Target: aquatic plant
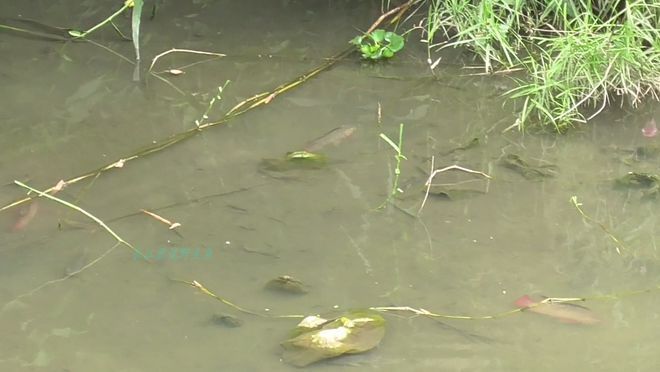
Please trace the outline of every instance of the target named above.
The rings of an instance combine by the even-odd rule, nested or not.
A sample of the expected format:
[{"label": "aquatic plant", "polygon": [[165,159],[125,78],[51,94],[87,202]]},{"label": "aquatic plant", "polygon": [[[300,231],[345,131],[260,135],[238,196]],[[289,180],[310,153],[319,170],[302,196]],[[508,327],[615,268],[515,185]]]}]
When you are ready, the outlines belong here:
[{"label": "aquatic plant", "polygon": [[403,153],[402,145],[403,147],[403,140],[404,124],[400,122],[399,129],[399,133],[398,142],[396,143],[385,134],[380,132],[380,138],[384,140],[391,147],[395,150],[396,154],[394,155],[396,162],[394,170],[394,179],[392,183],[392,187],[390,193],[387,198],[379,207],[380,208],[384,207],[387,203],[391,201],[396,195],[402,192],[399,186],[399,180],[401,173],[401,164],[402,160],[408,160]]},{"label": "aquatic plant", "polygon": [[364,59],[379,60],[393,57],[395,53],[396,53],[402,49],[405,43],[403,37],[393,32],[378,29],[364,35],[358,36],[351,40],[350,43],[358,47]]},{"label": "aquatic plant", "polygon": [[[646,98],[660,99],[660,3],[651,0],[595,2],[587,1],[541,0],[486,0],[482,1],[464,0],[427,0],[428,12],[421,27],[428,51],[428,63],[433,69],[438,63],[432,61],[440,50],[450,47],[466,47],[482,60],[485,72],[522,70],[527,73],[518,79],[518,87],[508,92],[508,96],[521,104],[516,123],[510,127],[523,130],[528,123],[550,125],[560,132],[577,123],[585,122],[598,114],[616,97],[622,97],[634,108]],[[445,36],[439,43],[438,36]]]}]

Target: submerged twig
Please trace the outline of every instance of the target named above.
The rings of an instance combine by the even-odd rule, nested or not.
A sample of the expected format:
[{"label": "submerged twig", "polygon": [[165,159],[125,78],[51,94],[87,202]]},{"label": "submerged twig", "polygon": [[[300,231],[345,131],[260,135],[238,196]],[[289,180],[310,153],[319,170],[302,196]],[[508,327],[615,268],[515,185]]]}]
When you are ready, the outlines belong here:
[{"label": "submerged twig", "polygon": [[111,253],[115,248],[121,244],[120,242],[116,242],[114,245],[105,252],[93,260],[89,262],[83,266],[73,271],[67,273],[63,276],[59,278],[47,281],[27,292],[19,295],[14,298],[3,306],[2,309],[3,310],[9,305],[22,298],[30,296],[46,287],[69,279],[94,265]]},{"label": "submerged twig", "polygon": [[492,315],[478,316],[457,315],[453,315],[434,313],[424,309],[420,308],[419,309],[407,306],[390,306],[386,307],[371,307],[368,309],[381,312],[410,312],[416,315],[434,318],[459,319],[464,320],[481,320],[501,318],[502,317],[511,315],[522,311],[522,309],[518,308]]},{"label": "submerged twig", "polygon": [[94,221],[102,227],[120,243],[128,247],[147,261],[151,261],[146,257],[137,249],[131,244],[123,239],[111,229],[101,220],[89,212],[73,204],[49,194],[46,192],[35,189],[19,181],[15,180],[15,184],[31,191],[35,193],[40,197],[44,197],[57,202],[81,213],[88,217]]},{"label": "submerged twig", "polygon": [[[439,169],[433,170],[425,183],[426,188],[427,187],[425,196],[421,205],[418,211],[418,215],[420,214],[428,198],[429,193],[430,189],[433,179],[437,174],[450,170],[459,170],[465,172],[482,176],[488,179],[492,179],[492,177],[486,173],[479,171],[474,170],[467,168],[455,164]],[[432,164],[431,169],[433,169],[434,157],[432,157]]]},{"label": "submerged twig", "polygon": [[210,56],[221,57],[225,57],[226,55],[221,53],[213,52],[202,51],[187,49],[183,49],[173,48],[159,54],[154,57],[148,71],[152,71],[153,68],[158,59],[168,54],[173,53],[183,53],[196,54]]},{"label": "submerged twig", "polygon": [[[427,181],[425,184],[426,186],[426,190],[424,198],[417,212],[418,216],[421,212],[428,198],[431,186],[431,183]],[[431,169],[430,173],[432,174],[435,167],[435,156],[432,156],[431,159],[430,169]]]},{"label": "submerged twig", "polygon": [[570,200],[575,207],[583,218],[595,224],[601,228],[609,237],[616,244],[615,249],[618,254],[621,255],[621,249],[625,250],[626,248],[622,241],[617,238],[614,234],[610,232],[608,228],[602,223],[597,221],[588,215],[581,209],[582,203],[578,202],[577,196],[572,196]]},{"label": "submerged twig", "polygon": [[176,228],[181,226],[181,224],[177,222],[173,222],[159,215],[141,208],[140,211],[149,216],[150,216],[158,221],[163,223],[167,225],[170,230],[172,230]]},{"label": "submerged twig", "polygon": [[304,315],[276,315],[264,314],[244,308],[230,301],[215,294],[209,290],[196,280],[189,282],[184,280],[174,279],[170,279],[173,281],[182,283],[190,285],[196,288],[205,294],[241,312],[252,315],[261,317],[282,318],[304,318]]},{"label": "submerged twig", "polygon": [[437,174],[445,171],[454,169],[462,171],[469,173],[476,174],[483,176],[486,178],[491,179],[492,177],[484,172],[472,170],[468,168],[467,168],[454,164],[455,165],[448,166],[444,168],[436,170],[434,170],[427,180],[425,184],[425,185],[429,185]]}]

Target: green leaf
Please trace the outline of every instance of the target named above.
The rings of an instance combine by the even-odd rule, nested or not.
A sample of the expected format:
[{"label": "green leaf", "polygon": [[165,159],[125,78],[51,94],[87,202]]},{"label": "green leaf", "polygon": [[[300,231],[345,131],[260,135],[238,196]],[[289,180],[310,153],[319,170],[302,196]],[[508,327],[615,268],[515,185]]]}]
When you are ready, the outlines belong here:
[{"label": "green leaf", "polygon": [[363,58],[367,58],[368,57],[372,54],[371,49],[369,45],[362,45],[360,48],[360,50],[363,56]]},{"label": "green leaf", "polygon": [[382,133],[380,133],[380,138],[387,142],[397,153],[399,153],[401,152],[399,146],[390,139],[386,134]]},{"label": "green leaf", "polygon": [[374,30],[370,35],[373,40],[377,43],[380,43],[385,40],[385,37],[386,31],[381,29],[377,29],[379,30]]},{"label": "green leaf", "polygon": [[403,48],[405,42],[403,38],[403,37],[400,36],[396,34],[392,33],[391,37],[390,35],[389,43],[388,47],[395,53],[399,51]]},{"label": "green leaf", "polygon": [[136,55],[136,60],[139,61],[140,59],[140,47],[139,42],[140,28],[140,24],[142,11],[144,0],[134,0],[134,5],[132,13],[132,37],[135,51]]},{"label": "green leaf", "polygon": [[358,46],[360,46],[362,42],[363,38],[363,36],[356,36],[356,37],[349,41],[349,43]]},{"label": "green leaf", "polygon": [[82,37],[84,33],[78,30],[74,30],[72,29],[68,31],[68,34],[73,37]]},{"label": "green leaf", "polygon": [[295,336],[285,341],[281,344],[284,349],[283,358],[286,362],[299,367],[303,367],[318,361],[346,354],[361,353],[372,349],[378,345],[384,336],[385,332],[385,321],[380,314],[371,311],[353,311],[331,320],[319,318],[310,324],[303,325],[304,319],[294,332]]}]

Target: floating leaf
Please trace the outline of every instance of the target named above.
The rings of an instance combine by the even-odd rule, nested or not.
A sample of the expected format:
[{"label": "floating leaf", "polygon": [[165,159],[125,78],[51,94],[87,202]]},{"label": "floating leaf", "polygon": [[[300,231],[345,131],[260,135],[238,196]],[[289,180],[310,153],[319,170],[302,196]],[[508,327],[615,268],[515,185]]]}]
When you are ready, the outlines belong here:
[{"label": "floating leaf", "polygon": [[385,36],[386,34],[385,30],[381,29],[376,29],[378,30],[374,30],[370,35],[373,40],[377,43],[379,43],[385,40]]},{"label": "floating leaf", "polygon": [[349,42],[359,47],[363,58],[368,59],[376,60],[384,58],[389,58],[393,57],[395,53],[402,49],[404,44],[404,40],[401,36],[389,31],[386,31],[382,29],[377,29],[366,35],[356,37]]},{"label": "floating leaf", "polygon": [[404,44],[404,40],[401,36],[391,32],[388,32],[387,36],[386,34],[386,39],[389,43],[388,48],[394,53],[398,52],[399,51],[403,48]]},{"label": "floating leaf", "polygon": [[283,172],[295,169],[322,169],[326,164],[326,158],[319,154],[314,154],[302,151],[288,153],[283,159],[262,159],[259,165],[262,170]]},{"label": "floating leaf", "polygon": [[281,344],[284,349],[283,358],[286,362],[299,367],[303,367],[318,361],[339,356],[345,354],[361,353],[372,349],[378,345],[385,334],[385,320],[377,313],[369,311],[354,311],[334,319],[321,323],[317,327],[298,326],[295,331],[296,336],[285,341]]}]

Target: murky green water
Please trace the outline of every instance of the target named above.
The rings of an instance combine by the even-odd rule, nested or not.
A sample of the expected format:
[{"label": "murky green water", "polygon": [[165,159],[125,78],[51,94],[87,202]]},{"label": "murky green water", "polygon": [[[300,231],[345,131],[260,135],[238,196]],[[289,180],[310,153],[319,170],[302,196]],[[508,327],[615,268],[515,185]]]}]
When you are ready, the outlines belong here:
[{"label": "murky green water", "polygon": [[[444,314],[483,316],[507,311],[523,293],[560,297],[592,297],[654,287],[660,283],[657,244],[658,201],[641,201],[639,191],[614,190],[612,180],[631,171],[658,172],[658,158],[633,158],[618,150],[659,144],[639,133],[654,108],[646,107],[635,115],[613,108],[585,127],[562,136],[501,133],[514,122],[513,109],[498,98],[506,79],[482,78],[461,67],[467,57],[447,55],[436,80],[426,78],[425,55],[412,35],[402,57],[381,65],[364,65],[354,56],[271,103],[162,152],[133,161],[94,180],[73,185],[57,194],[108,221],[113,230],[155,259],[149,265],[122,245],[76,277],[56,281],[112,248],[115,240],[76,212],[42,199],[35,217],[22,231],[9,231],[18,218],[16,209],[0,214],[4,232],[0,235],[0,369],[4,371],[281,371],[295,369],[281,362],[279,346],[297,320],[259,318],[239,313],[184,284],[171,282],[168,278],[197,282],[245,308],[277,314],[313,314],[373,306],[409,306]],[[150,75],[144,85],[131,82],[132,65],[90,43],[60,43],[0,33],[0,54],[3,59],[0,122],[0,204],[5,204],[25,194],[10,182],[19,178],[40,189],[115,161],[155,141],[191,128],[218,87],[232,80],[210,115],[212,119],[244,99],[295,78],[345,47],[347,41],[379,15],[379,2],[164,2],[154,20],[144,22],[143,52],[146,61],[173,47],[226,53],[228,57],[188,67],[185,75],[167,78],[188,97]],[[603,321],[592,327],[563,324],[530,312],[492,320],[445,320],[456,331],[423,317],[387,316],[388,330],[381,346],[369,353],[317,364],[315,370],[468,371],[584,370],[653,370],[658,362],[658,293],[587,302]],[[395,207],[376,211],[390,190],[395,162],[393,150],[378,138],[381,131],[396,139],[400,122],[405,124],[401,185],[406,191],[397,206],[416,213],[424,197],[421,189],[433,154],[436,169],[455,164],[493,176],[490,181],[458,171],[440,173],[435,180],[482,192],[461,199],[429,198],[417,220]],[[339,125],[355,126],[357,133],[339,146],[326,149],[330,164],[324,169],[265,174],[257,167],[262,158],[278,158]],[[73,7],[39,0],[30,4],[0,4],[2,16],[31,18],[62,26],[93,24],[111,11],[95,2],[81,2]],[[506,154],[516,154],[534,164],[557,166],[557,176],[531,181],[500,164]],[[309,285],[309,294],[290,297],[264,290],[263,284],[280,275],[291,275]],[[132,46],[105,29],[94,40],[132,59]],[[177,68],[199,61],[199,56],[177,54],[161,58],[155,71]],[[158,213],[181,224],[178,235],[137,211],[141,208],[153,210],[174,204]],[[244,319],[243,327],[227,328],[210,321],[216,313],[229,313]],[[584,220],[569,199],[576,195],[586,213],[622,242],[617,245],[597,224]],[[478,146],[451,152],[478,137]]]}]

